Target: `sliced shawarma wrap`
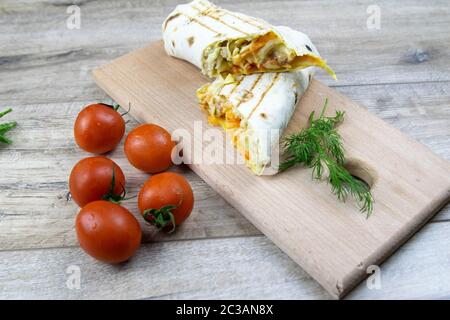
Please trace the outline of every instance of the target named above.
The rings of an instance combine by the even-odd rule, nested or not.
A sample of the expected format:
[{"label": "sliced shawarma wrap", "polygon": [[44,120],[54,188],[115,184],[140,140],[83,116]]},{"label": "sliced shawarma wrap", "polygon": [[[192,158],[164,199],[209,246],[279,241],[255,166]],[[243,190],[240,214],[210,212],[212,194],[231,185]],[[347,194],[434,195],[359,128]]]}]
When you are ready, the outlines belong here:
[{"label": "sliced shawarma wrap", "polygon": [[219,77],[214,82],[205,85],[196,92],[199,99],[201,108],[206,112],[210,124],[222,126],[230,136],[232,142],[242,155],[248,167],[257,175],[268,174],[274,174],[278,172],[279,146],[280,139],[296,107],[298,100],[308,87],[313,68],[309,68],[288,73],[263,73],[244,76],[235,76],[229,75],[225,78]]},{"label": "sliced shawarma wrap", "polygon": [[307,36],[286,27],[274,27],[262,20],[220,8],[205,0],[195,0],[187,4],[178,5],[174,11],[167,17],[162,26],[165,49],[169,55],[185,60],[199,67],[205,75],[210,77],[225,76],[229,74],[236,75],[266,72],[278,72],[298,70],[313,66],[322,68],[335,78],[335,74],[322,58],[314,50],[308,43]]}]

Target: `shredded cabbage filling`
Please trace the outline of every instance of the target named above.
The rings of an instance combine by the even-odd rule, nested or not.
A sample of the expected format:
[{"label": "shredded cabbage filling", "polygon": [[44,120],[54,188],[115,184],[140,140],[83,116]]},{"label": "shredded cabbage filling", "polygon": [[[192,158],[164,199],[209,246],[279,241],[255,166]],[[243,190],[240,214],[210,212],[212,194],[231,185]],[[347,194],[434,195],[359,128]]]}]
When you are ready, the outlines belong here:
[{"label": "shredded cabbage filling", "polygon": [[224,76],[229,73],[234,74],[249,74],[261,72],[272,72],[285,71],[313,66],[318,66],[326,69],[330,72],[329,68],[321,58],[310,55],[297,56],[295,50],[288,48],[280,37],[271,31],[261,36],[232,39],[220,41],[208,47],[205,51],[203,57],[204,71],[208,76],[213,77],[220,75]]}]

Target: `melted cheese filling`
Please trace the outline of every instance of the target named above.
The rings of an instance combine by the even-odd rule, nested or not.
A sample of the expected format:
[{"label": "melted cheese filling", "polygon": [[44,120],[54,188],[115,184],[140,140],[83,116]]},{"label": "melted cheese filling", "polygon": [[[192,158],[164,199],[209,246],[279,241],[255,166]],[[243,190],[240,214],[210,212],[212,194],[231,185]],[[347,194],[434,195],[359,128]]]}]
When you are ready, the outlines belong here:
[{"label": "melted cheese filling", "polygon": [[212,91],[211,84],[207,84],[198,90],[197,95],[200,102],[200,107],[207,115],[208,123],[214,126],[221,126],[230,136],[233,144],[242,155],[251,168],[256,166],[251,163],[250,154],[245,137],[247,129],[243,124],[240,117],[233,112],[233,106],[225,100],[227,98],[222,95],[215,95]]},{"label": "melted cheese filling", "polygon": [[224,109],[226,109],[223,114],[219,115],[209,114],[208,117],[208,122],[213,125],[215,126],[219,126],[223,127],[224,130],[235,129],[240,128],[241,119],[232,112],[231,107],[227,108]]}]

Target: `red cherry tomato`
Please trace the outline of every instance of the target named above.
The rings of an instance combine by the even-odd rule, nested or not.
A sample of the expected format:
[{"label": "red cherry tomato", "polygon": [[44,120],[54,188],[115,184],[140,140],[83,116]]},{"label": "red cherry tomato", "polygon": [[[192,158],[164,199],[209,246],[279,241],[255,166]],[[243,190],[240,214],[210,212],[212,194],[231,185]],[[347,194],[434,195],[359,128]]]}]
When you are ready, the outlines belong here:
[{"label": "red cherry tomato", "polygon": [[104,104],[93,104],[86,107],[78,114],[74,127],[74,134],[77,144],[85,151],[96,154],[102,154],[112,150],[120,143],[125,131],[125,123],[122,117],[113,106],[111,106]]},{"label": "red cherry tomato", "polygon": [[125,208],[117,204],[102,200],[92,202],[81,209],[76,218],[76,232],[81,247],[91,256],[101,261],[109,263],[119,263],[128,260],[135,252],[139,248],[141,241],[141,230],[140,225],[136,218]]},{"label": "red cherry tomato", "polygon": [[192,190],[187,180],[182,176],[178,174],[170,172],[165,172],[150,177],[145,183],[139,193],[138,198],[138,206],[141,213],[147,221],[159,228],[171,232],[174,228],[182,223],[192,212],[194,202],[194,198]]},{"label": "red cherry tomato", "polygon": [[127,136],[124,147],[125,153],[130,163],[135,167],[145,172],[152,173],[157,173],[165,170],[172,165],[172,160],[171,158],[172,150],[175,146],[175,142],[171,140],[171,135],[164,129],[159,126],[152,124],[143,124],[132,130]]},{"label": "red cherry tomato", "polygon": [[[98,156],[83,159],[76,164],[72,170],[69,180],[69,187],[72,198],[81,208],[90,202],[103,199],[105,195],[109,194],[109,198],[113,198],[116,197],[115,200],[120,200],[120,195],[123,193],[125,185],[125,177],[120,167],[113,161],[104,157]],[[114,188],[112,194],[110,194],[113,180],[113,169],[114,171]]]}]

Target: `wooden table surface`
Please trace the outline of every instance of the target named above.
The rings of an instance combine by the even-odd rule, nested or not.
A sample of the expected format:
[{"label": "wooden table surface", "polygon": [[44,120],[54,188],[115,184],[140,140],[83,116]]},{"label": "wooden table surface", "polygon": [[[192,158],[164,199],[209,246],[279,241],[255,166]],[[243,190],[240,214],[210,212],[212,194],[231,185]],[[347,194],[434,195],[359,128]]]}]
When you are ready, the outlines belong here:
[{"label": "wooden table surface", "polygon": [[[197,176],[185,167],[172,168],[188,177],[197,201],[191,217],[173,236],[160,235],[144,224],[144,244],[132,260],[117,267],[95,262],[78,247],[73,227],[78,207],[71,201],[67,201],[68,188],[67,181],[71,168],[80,159],[89,155],[75,145],[72,134],[73,119],[84,105],[94,102],[111,100],[93,83],[91,69],[161,37],[160,25],[164,18],[180,1],[169,0],[35,1],[0,0],[0,109],[9,106],[15,110],[5,120],[18,120],[19,126],[9,134],[15,144],[0,148],[0,298],[126,298],[149,299],[165,298],[292,299],[330,299],[329,295],[311,278]],[[443,158],[450,160],[450,11],[447,1],[376,1],[381,17],[380,29],[368,29],[366,21],[373,1],[232,1],[216,1],[229,9],[257,16],[279,25],[286,24],[308,34],[337,73],[340,81],[335,82],[321,73],[318,78],[359,103],[384,120],[427,146]],[[381,266],[381,288],[369,289],[365,282],[348,295],[349,299],[423,298],[450,299],[450,206],[447,205],[421,230]],[[148,176],[129,166],[120,147],[109,155],[124,169],[130,194],[135,194]],[[81,9],[81,29],[68,29],[66,23],[70,15],[66,10],[73,2]],[[79,290],[66,284],[74,268],[80,270],[81,282]],[[134,199],[124,203],[133,213],[138,213]],[[129,117],[128,131],[138,123]]]}]

